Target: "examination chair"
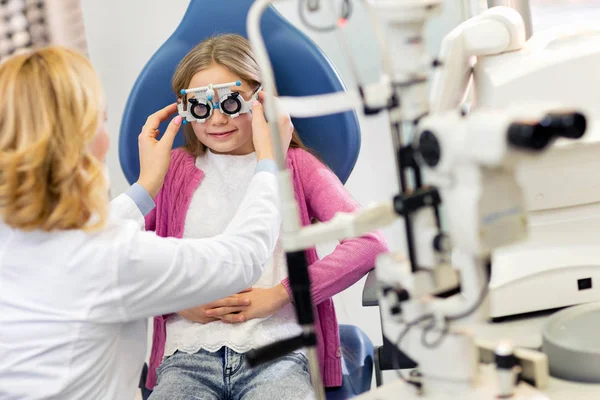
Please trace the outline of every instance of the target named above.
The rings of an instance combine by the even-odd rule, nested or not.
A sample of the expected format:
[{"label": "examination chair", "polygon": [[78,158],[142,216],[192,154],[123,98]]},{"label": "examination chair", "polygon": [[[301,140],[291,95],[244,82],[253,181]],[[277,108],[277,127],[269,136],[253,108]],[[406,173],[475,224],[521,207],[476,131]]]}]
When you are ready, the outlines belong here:
[{"label": "examination chair", "polygon": [[[247,37],[246,18],[253,0],[236,0],[235,3],[221,0],[192,0],[180,24],[171,36],[150,59],[135,82],[126,105],[120,130],[119,147],[120,163],[127,179],[131,184],[137,180],[139,173],[138,136],[147,116],[177,99],[171,89],[171,78],[178,63],[189,50],[204,39],[219,33],[235,33]],[[263,33],[274,70],[279,96],[299,96],[321,94],[345,90],[344,86],[336,70],[317,46],[281,16],[271,7],[265,12],[261,21]],[[316,151],[322,160],[329,166],[343,183],[347,180],[356,162],[360,148],[360,133],[358,119],[353,111],[328,116],[313,118],[294,119],[293,123],[305,144]],[[334,400],[351,398],[370,389],[373,369],[373,345],[365,333],[355,326],[340,325],[343,366],[343,387],[328,390],[327,399]],[[146,365],[140,383],[145,400],[151,391],[145,390]],[[181,133],[175,141],[174,147],[180,147],[183,142]],[[167,122],[159,128],[164,133]]]}]

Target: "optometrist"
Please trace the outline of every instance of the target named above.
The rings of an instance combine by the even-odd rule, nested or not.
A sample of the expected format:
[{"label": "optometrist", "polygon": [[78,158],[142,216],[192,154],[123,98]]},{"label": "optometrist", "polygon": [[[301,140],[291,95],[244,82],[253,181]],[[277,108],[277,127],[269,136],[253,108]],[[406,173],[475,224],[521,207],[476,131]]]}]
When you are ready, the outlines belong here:
[{"label": "optometrist", "polygon": [[[157,140],[159,124],[176,112],[177,104],[172,104],[150,116],[139,136],[141,174],[138,182],[108,204],[107,185],[101,168],[108,149],[108,135],[104,127],[103,104],[99,82],[86,58],[68,49],[47,48],[11,58],[0,66],[0,95],[7,100],[0,104],[0,399],[134,399],[147,348],[147,318],[204,304],[241,291],[257,281],[274,249],[280,228],[279,204],[272,147],[261,104],[253,102],[253,140],[259,162],[241,206],[223,234],[207,239],[162,238],[143,230],[144,218],[154,207],[153,199],[161,188],[169,163],[172,145],[182,120],[180,116],[173,118],[161,139]],[[289,118],[281,129],[283,142],[289,144],[293,127]],[[35,117],[26,110],[36,109]]]}]

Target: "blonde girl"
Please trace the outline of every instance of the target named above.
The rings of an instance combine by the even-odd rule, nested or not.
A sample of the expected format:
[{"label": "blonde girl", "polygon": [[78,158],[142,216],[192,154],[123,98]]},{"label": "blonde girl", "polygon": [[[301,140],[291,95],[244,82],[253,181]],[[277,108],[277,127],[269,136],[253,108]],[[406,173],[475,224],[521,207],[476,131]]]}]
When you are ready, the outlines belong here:
[{"label": "blonde girl", "polygon": [[[303,399],[312,394],[306,359],[302,352],[293,353],[274,362],[251,370],[243,361],[246,351],[301,333],[296,321],[282,248],[278,245],[258,282],[245,292],[202,306],[155,318],[153,347],[146,387],[154,390],[150,399],[234,399],[238,400]],[[146,227],[165,237],[201,238],[216,235],[226,229],[248,189],[248,182],[257,161],[250,114],[241,114],[235,118],[215,110],[206,121],[187,124],[184,129],[186,145],[174,152],[164,186],[157,198],[157,208],[146,218]],[[329,387],[341,386],[342,380],[340,341],[332,296],[351,286],[373,268],[376,255],[387,249],[380,233],[373,233],[360,238],[342,241],[332,254],[320,260],[314,248],[307,251],[313,296],[316,303],[319,360],[325,385]],[[186,88],[241,81],[242,86],[230,88],[248,101],[261,85],[260,71],[247,40],[237,35],[228,34],[213,37],[199,44],[184,57],[173,74],[172,87],[175,94]],[[312,220],[327,221],[338,212],[355,212],[358,206],[335,175],[304,147],[298,136],[294,133],[287,156],[287,165],[292,173],[295,191],[304,224],[310,224]]]}]

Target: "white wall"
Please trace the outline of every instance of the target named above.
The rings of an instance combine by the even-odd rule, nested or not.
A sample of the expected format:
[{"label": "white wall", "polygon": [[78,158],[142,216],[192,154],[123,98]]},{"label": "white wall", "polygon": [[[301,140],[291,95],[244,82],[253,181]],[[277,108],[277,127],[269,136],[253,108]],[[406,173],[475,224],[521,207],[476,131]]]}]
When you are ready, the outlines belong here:
[{"label": "white wall", "polygon": [[127,188],[128,184],[121,170],[118,158],[118,140],[120,123],[127,98],[136,79],[145,64],[158,48],[172,33],[181,19],[188,5],[188,1],[134,0],[82,0],[82,5],[89,52],[92,61],[102,80],[108,104],[108,128],[111,135],[111,147],[107,160],[110,176],[112,193],[119,194]]},{"label": "white wall", "polygon": [[[90,56],[102,80],[108,101],[108,127],[111,134],[112,144],[108,159],[112,194],[118,194],[125,190],[128,185],[122,173],[118,159],[118,138],[120,122],[127,97],[137,76],[147,61],[163,42],[168,38],[179,23],[188,5],[189,1],[139,0],[82,0]],[[365,205],[372,201],[389,198],[397,192],[397,188],[390,135],[386,116],[382,114],[374,117],[359,116],[362,133],[362,149],[355,169],[347,184],[347,188],[359,203]],[[355,12],[348,25],[349,36],[361,76],[368,81],[376,79],[379,66],[372,30],[360,2],[355,1]],[[362,281],[354,286],[335,298],[339,321],[360,326],[377,345],[382,341],[377,308],[362,308],[361,303]],[[295,25],[308,34],[323,50],[338,69],[347,86],[353,87],[355,82],[334,34],[321,34],[306,30],[301,24],[297,15],[297,0],[277,2],[277,9]],[[430,51],[434,53],[443,34],[455,24],[460,14],[456,0],[448,0],[445,13],[429,31],[429,37],[434,39]],[[402,226],[398,224],[384,231],[391,248],[396,250],[404,248]],[[330,249],[324,248],[322,254]]]}]

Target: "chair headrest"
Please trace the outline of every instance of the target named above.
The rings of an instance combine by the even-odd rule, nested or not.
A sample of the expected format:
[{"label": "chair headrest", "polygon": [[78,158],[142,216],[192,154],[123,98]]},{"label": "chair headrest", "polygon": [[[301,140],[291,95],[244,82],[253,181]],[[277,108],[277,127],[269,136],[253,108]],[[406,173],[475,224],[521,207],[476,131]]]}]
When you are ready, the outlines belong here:
[{"label": "chair headrest", "polygon": [[[120,161],[125,175],[130,183],[138,179],[139,172],[138,135],[148,115],[174,101],[176,97],[171,88],[171,79],[180,60],[196,45],[208,37],[221,33],[234,33],[246,37],[246,17],[254,0],[237,0],[230,2],[219,0],[192,0],[180,24],[168,40],[161,46],[144,67],[134,85],[127,102],[120,129],[119,150]],[[276,10],[271,7],[264,13],[261,23],[263,35],[274,69],[278,93],[283,96],[304,96],[341,91],[345,89],[338,72],[318,47],[301,32],[284,19]],[[314,150],[344,183],[348,177],[356,162],[360,148],[360,130],[356,112],[345,112],[338,114],[314,118],[294,119],[294,124],[305,144]],[[175,141],[175,148],[183,145],[183,138],[181,133]],[[164,132],[167,122],[159,128]]]}]

